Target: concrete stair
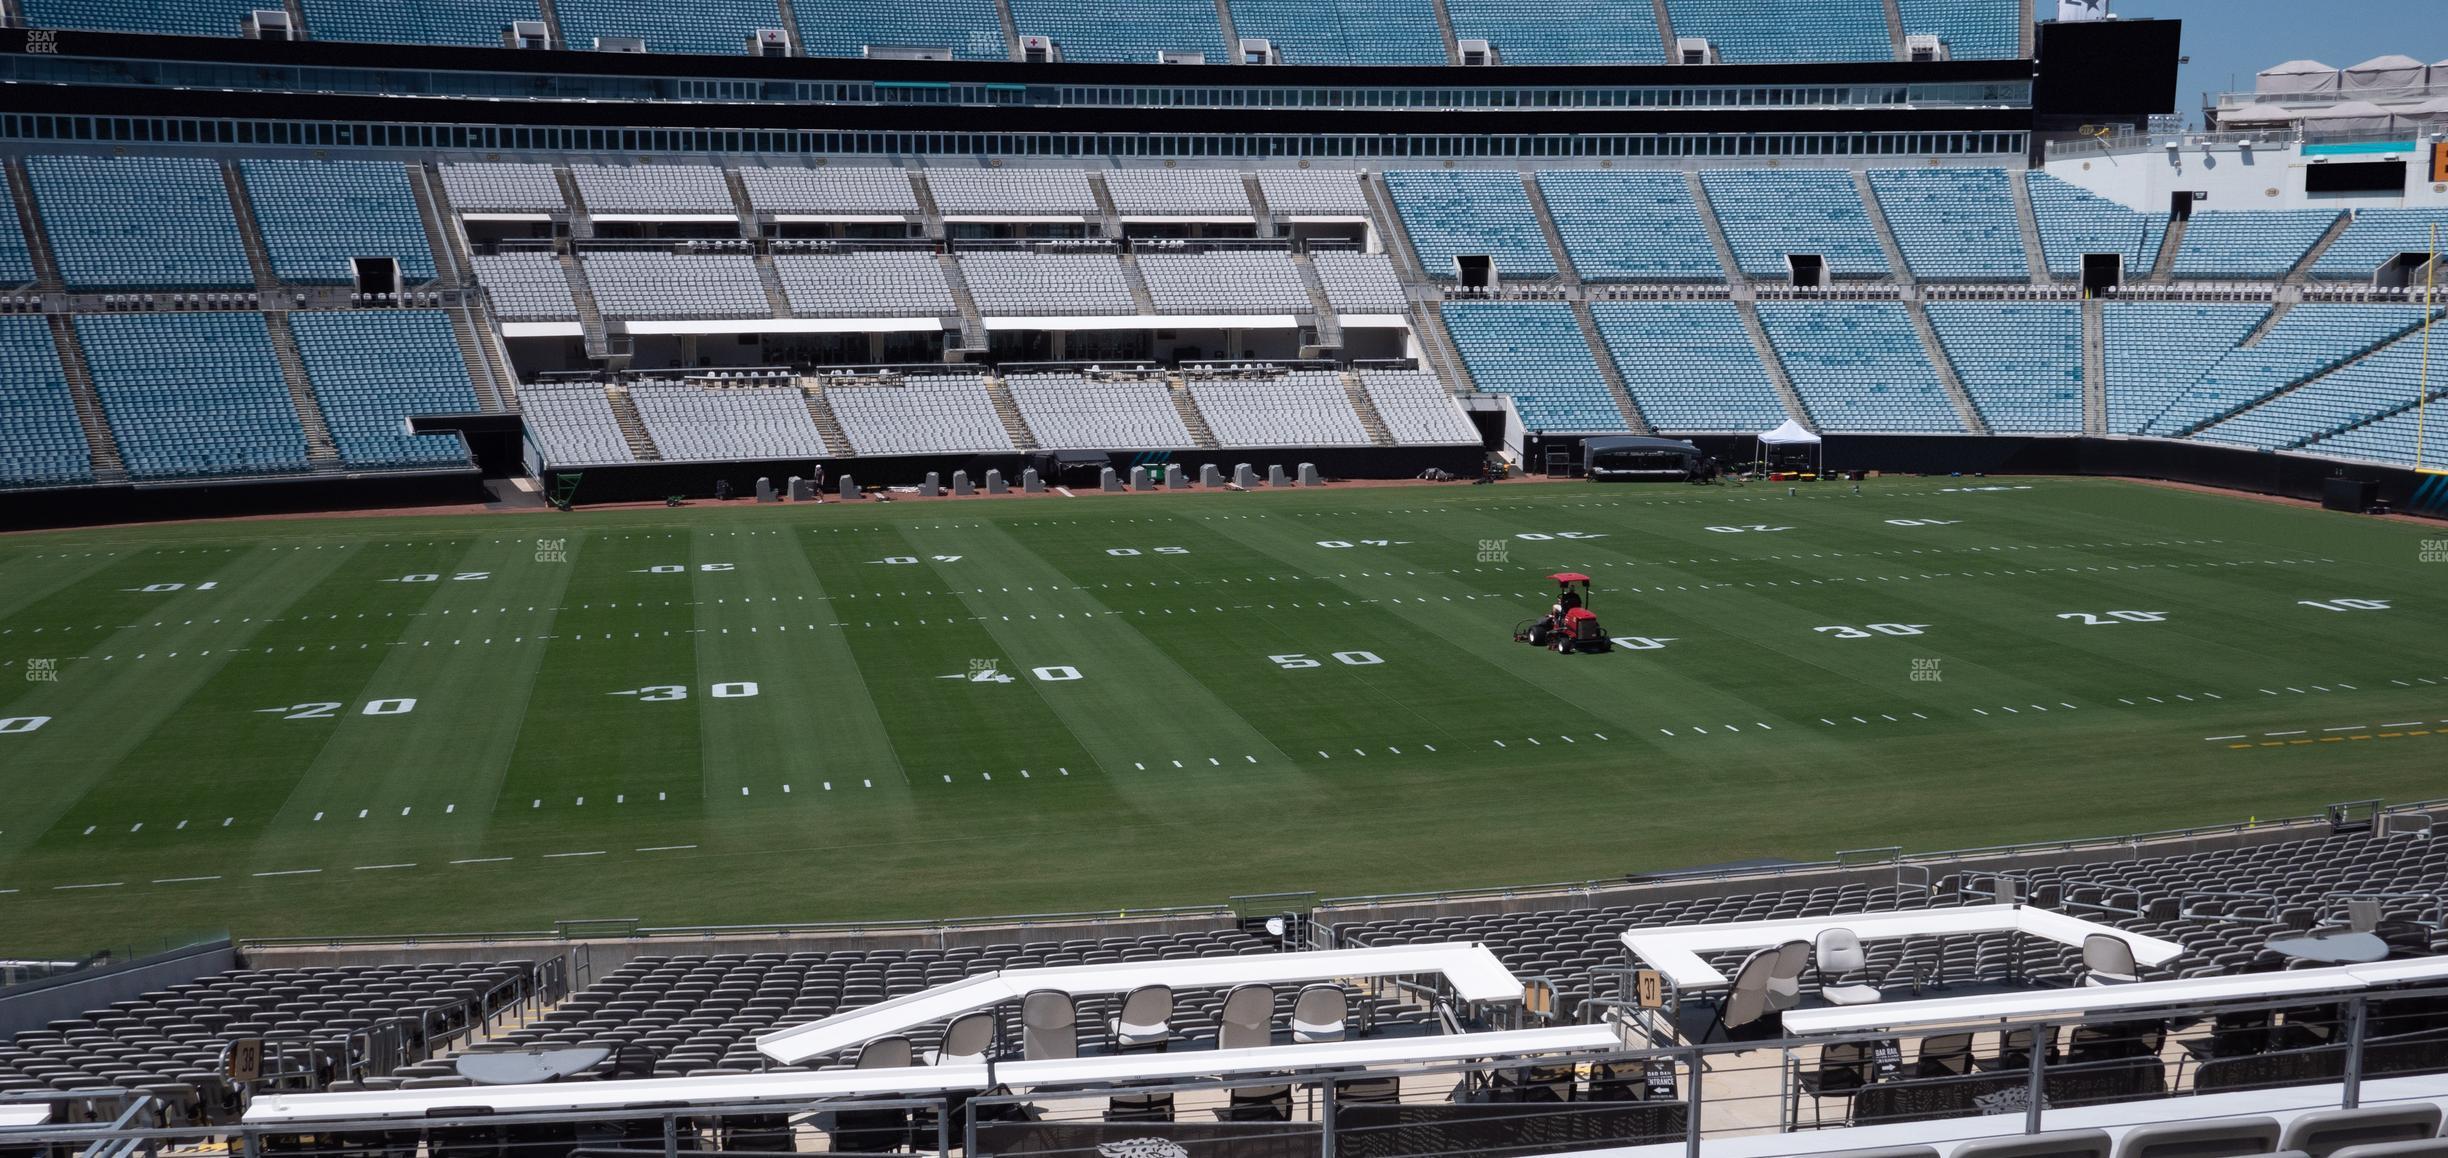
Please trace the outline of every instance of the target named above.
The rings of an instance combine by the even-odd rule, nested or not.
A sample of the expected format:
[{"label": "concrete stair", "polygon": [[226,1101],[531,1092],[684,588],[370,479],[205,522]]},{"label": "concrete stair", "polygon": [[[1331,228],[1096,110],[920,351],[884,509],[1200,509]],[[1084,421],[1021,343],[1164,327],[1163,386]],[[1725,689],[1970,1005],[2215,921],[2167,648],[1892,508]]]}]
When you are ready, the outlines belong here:
[{"label": "concrete stair", "polygon": [[1738,316],[1751,340],[1763,368],[1791,416],[1807,428],[1817,430],[1816,422],[1794,389],[1779,356],[1758,317],[1755,301],[1737,299],[1735,303]]},{"label": "concrete stair", "polygon": [[1120,264],[1137,311],[1143,316],[1154,316],[1158,311],[1144,277],[1143,271],[1137,263],[1135,254],[1125,252],[1120,255]]},{"label": "concrete stair", "polygon": [[[947,238],[947,229],[938,204],[932,195],[930,184],[922,172],[913,170],[908,174],[912,184],[915,199],[920,207],[922,215],[922,226],[925,236],[939,241]],[[1015,52],[1018,46],[1015,39],[1012,43]]]},{"label": "concrete stair", "polygon": [[613,413],[634,458],[640,461],[660,461],[660,451],[653,442],[626,386],[611,385],[606,387],[607,396]]},{"label": "concrete stair", "polygon": [[1244,171],[1241,178],[1246,196],[1251,206],[1256,224],[1256,236],[1263,238],[1273,238],[1279,233],[1256,172]]},{"label": "concrete stair", "polygon": [[1568,287],[1576,289],[1582,284],[1580,277],[1551,214],[1538,183],[1532,173],[1521,173],[1520,178],[1527,194],[1527,199],[1551,253],[1558,276]]},{"label": "concrete stair", "polygon": [[563,252],[556,255],[581,323],[588,358],[599,361],[608,360],[611,355],[608,328],[600,312],[577,256],[570,252]]},{"label": "concrete stair", "polygon": [[[1890,270],[1890,278],[1896,282],[1909,284],[1914,280],[1907,261],[1884,213],[1875,191],[1864,170],[1854,170],[1852,174],[1858,195],[1881,246]],[[1887,0],[1892,13],[1894,0]]]},{"label": "concrete stair", "polygon": [[856,454],[821,388],[803,385],[802,390],[806,408],[822,439],[835,457],[850,457]]},{"label": "concrete stair", "polygon": [[2082,301],[2083,428],[2085,435],[2091,437],[2105,437],[2107,432],[2105,393],[2104,334],[2104,303],[2095,298]]},{"label": "concrete stair", "polygon": [[1905,60],[1905,33],[1898,0],[1883,0],[1884,17],[1890,35],[1892,59]]},{"label": "concrete stair", "polygon": [[446,198],[429,166],[423,163],[412,163],[406,166],[412,195],[424,228],[440,285],[446,289],[455,289],[473,283],[472,267],[464,261],[461,246],[451,227]]},{"label": "concrete stair", "polygon": [[338,471],[341,465],[340,458],[314,392],[286,312],[274,311],[263,314],[274,352],[306,440],[310,466],[317,471]]},{"label": "concrete stair", "polygon": [[1182,375],[1175,374],[1170,377],[1168,395],[1195,445],[1202,449],[1217,449],[1220,445],[1203,415],[1198,409]]},{"label": "concrete stair", "polygon": [[1908,318],[1924,348],[1925,353],[1956,411],[1965,430],[1978,434],[1990,434],[1989,428],[1965,389],[1946,349],[1936,333],[1922,302],[1907,299],[1903,304]]},{"label": "concrete stair", "polygon": [[2154,284],[2167,284],[2173,280],[2173,265],[2189,224],[2189,218],[2177,217],[2170,221],[2149,276],[2149,281]]},{"label": "concrete stair", "polygon": [[1414,338],[1418,342],[1426,363],[1450,389],[1459,392],[1474,392],[1478,389],[1467,365],[1443,324],[1441,314],[1435,304],[1414,300],[1409,306]]},{"label": "concrete stair", "polygon": [[2342,213],[2281,280],[2288,283],[2300,284],[2311,280],[2312,272],[2326,252],[2343,234],[2352,223],[2351,215]]},{"label": "concrete stair", "polygon": [[444,311],[450,322],[455,344],[477,394],[482,409],[488,412],[500,412],[507,409],[505,398],[507,390],[496,378],[492,360],[486,357],[469,307],[455,306]]},{"label": "concrete stair", "polygon": [[1040,449],[1038,444],[1003,380],[1000,376],[988,376],[985,381],[990,400],[1011,442],[1016,449],[1025,450]]},{"label": "concrete stair", "polygon": [[780,279],[771,254],[761,252],[754,255],[754,263],[773,317],[784,318],[793,316],[793,311],[785,289]]},{"label": "concrete stair", "polygon": [[593,224],[582,194],[567,165],[556,165],[552,169],[563,196],[569,216],[570,236],[575,239],[591,239],[593,235]]},{"label": "concrete stair", "polygon": [[1652,433],[1653,429],[1622,379],[1620,372],[1596,324],[1588,301],[1577,298],[1571,302],[1575,318],[1601,377],[1607,384],[1631,431],[1640,434]]},{"label": "concrete stair", "polygon": [[36,271],[38,291],[47,296],[65,294],[65,288],[25,171],[18,160],[7,160],[5,164],[5,173],[12,200],[18,213]]},{"label": "concrete stair", "polygon": [[121,483],[128,480],[124,459],[116,444],[83,354],[81,343],[68,316],[61,314],[50,314],[48,320],[63,372],[71,393],[72,402],[87,441],[96,482]]},{"label": "concrete stair", "polygon": [[1720,221],[1707,197],[1705,187],[1696,171],[1686,170],[1684,176],[1700,219],[1715,251],[1729,285],[1740,287],[1748,280],[1736,260]]},{"label": "concrete stair", "polygon": [[[752,200],[746,188],[741,173],[735,168],[725,167],[722,172],[739,221],[740,236],[745,240],[756,241],[759,236],[758,223]],[[786,20],[784,28],[796,28]]]},{"label": "concrete stair", "polygon": [[1302,280],[1316,320],[1317,346],[1327,349],[1341,350],[1344,341],[1339,319],[1327,296],[1318,272],[1306,252],[1296,252],[1291,255],[1293,263]]},{"label": "concrete stair", "polygon": [[235,161],[223,161],[220,167],[227,192],[258,292],[279,289],[279,281],[273,269],[252,208],[251,198]]},{"label": "concrete stair", "polygon": [[959,348],[946,351],[946,361],[961,361],[966,353],[985,354],[989,348],[989,339],[970,287],[955,256],[947,251],[937,254],[939,264],[961,317],[961,334]]},{"label": "concrete stair", "polygon": [[2026,180],[2019,174],[2010,172],[2008,182],[2031,280],[2037,284],[2054,284],[2054,277],[2049,271],[2043,242]]},{"label": "concrete stair", "polygon": [[1372,446],[1392,446],[1396,443],[1380,412],[1376,407],[1356,373],[1346,371],[1340,375],[1347,395],[1364,429],[1368,433]]},{"label": "concrete stair", "polygon": [[1098,209],[1103,236],[1109,239],[1119,240],[1123,235],[1116,204],[1100,173],[1090,170],[1087,180]]}]

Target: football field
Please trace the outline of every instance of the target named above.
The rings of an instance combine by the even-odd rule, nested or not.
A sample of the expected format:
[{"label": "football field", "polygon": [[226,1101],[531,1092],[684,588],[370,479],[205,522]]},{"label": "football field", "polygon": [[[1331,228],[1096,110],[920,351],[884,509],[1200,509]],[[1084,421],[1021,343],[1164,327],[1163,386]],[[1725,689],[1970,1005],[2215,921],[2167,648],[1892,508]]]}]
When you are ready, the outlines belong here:
[{"label": "football field", "polygon": [[[1658,868],[1889,845],[1929,849],[2301,814],[2330,801],[2448,796],[2448,530],[2104,480],[1925,478],[1751,489],[1532,484],[529,514],[231,522],[4,536],[0,553],[0,955],[75,952],[167,931],[250,935],[542,929],[559,919],[635,918],[652,925],[946,916],[1202,903],[1281,889],[1352,893],[1593,878]],[[1622,644],[1609,654],[1558,656],[1510,641],[1568,568],[1596,578],[1592,607]]]}]

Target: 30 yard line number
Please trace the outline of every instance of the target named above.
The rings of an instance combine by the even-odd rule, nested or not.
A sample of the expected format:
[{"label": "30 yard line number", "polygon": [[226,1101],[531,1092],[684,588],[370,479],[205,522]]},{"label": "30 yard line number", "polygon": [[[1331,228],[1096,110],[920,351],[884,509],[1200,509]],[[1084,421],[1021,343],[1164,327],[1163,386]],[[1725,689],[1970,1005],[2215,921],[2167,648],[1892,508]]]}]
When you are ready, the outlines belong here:
[{"label": "30 yard line number", "polygon": [[[685,701],[691,696],[691,689],[685,685],[651,685],[642,687],[605,693],[614,696],[632,696],[643,702],[659,703]],[[711,684],[706,690],[710,698],[721,699],[752,698],[760,694],[759,684],[752,681],[736,681]]]},{"label": "30 yard line number", "polygon": [[1929,624],[1872,623],[1860,627],[1845,625],[1820,626],[1812,629],[1816,632],[1828,635],[1833,638],[1848,639],[1872,638],[1876,635],[1895,636],[1913,636],[1923,634]]},{"label": "30 yard line number", "polygon": [[1133,557],[1145,554],[1166,555],[1185,555],[1191,553],[1187,548],[1178,546],[1158,546],[1144,550],[1132,547],[1106,548],[1105,553],[1110,557]]}]

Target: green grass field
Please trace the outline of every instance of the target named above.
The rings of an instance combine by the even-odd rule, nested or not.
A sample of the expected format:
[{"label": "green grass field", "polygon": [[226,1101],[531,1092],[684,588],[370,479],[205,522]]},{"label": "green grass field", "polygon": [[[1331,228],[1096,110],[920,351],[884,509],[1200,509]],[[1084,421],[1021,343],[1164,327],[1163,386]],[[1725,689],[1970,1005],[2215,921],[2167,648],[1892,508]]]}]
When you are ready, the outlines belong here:
[{"label": "green grass field", "polygon": [[[2424,544],[2448,531],[2108,481],[1895,479],[1801,490],[1521,485],[1341,491],[224,523],[8,536],[0,555],[0,955],[79,951],[173,929],[275,934],[546,928],[556,918],[638,918],[655,925],[938,916],[1217,902],[1231,894],[1312,889],[1331,894],[1541,881],[1891,844],[1927,849],[2304,813],[2332,800],[2448,796],[2448,611]],[[1565,658],[1509,642],[1511,626],[1545,607],[1558,568],[1590,571],[1608,628],[1654,645]]]}]

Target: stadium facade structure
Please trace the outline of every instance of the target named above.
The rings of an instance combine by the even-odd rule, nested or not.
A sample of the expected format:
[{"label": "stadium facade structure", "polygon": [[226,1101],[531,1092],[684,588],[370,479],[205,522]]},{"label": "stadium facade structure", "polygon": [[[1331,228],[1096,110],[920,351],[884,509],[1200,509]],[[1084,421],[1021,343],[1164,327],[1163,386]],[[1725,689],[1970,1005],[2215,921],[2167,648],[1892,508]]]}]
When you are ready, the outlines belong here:
[{"label": "stadium facade structure", "polygon": [[[2402,503],[2416,494],[2415,236],[2448,213],[2423,131],[2344,141],[2274,133],[2151,138],[2140,127],[2172,105],[2176,25],[2152,21],[2033,25],[2010,5],[1824,5],[1830,36],[1790,45],[1779,4],[1630,4],[1628,45],[1542,45],[1538,28],[1449,4],[1292,14],[1196,4],[1084,19],[1008,1],[912,27],[863,28],[875,15],[661,9],[427,10],[412,22],[315,2],[276,10],[33,4],[0,55],[0,125],[18,231],[8,393],[23,421],[0,455],[7,485],[53,492],[25,522],[149,512],[355,505],[470,493],[477,476],[586,470],[588,498],[653,497],[826,469],[885,484],[952,470],[1017,472],[1032,451],[1107,450],[1114,464],[1309,463],[1348,476],[1466,467],[1489,445],[1536,467],[1589,433],[1671,433],[1733,457],[1751,434],[1791,418],[1830,436],[1830,466],[2164,474],[2302,494],[2347,461]],[[1153,62],[1213,42],[1205,64]]]}]

